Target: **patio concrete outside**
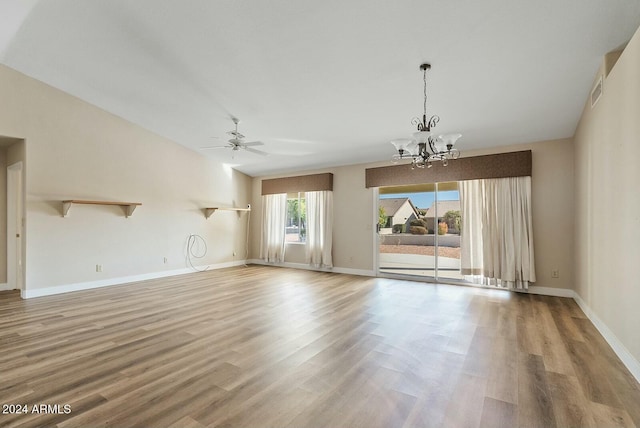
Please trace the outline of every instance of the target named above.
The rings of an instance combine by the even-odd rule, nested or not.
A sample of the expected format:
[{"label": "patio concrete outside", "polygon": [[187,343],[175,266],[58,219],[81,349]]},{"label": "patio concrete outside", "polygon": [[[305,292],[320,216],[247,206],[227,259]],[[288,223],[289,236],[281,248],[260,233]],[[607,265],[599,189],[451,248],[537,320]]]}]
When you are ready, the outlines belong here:
[{"label": "patio concrete outside", "polygon": [[[384,253],[380,253],[379,258],[380,272],[387,273],[422,276],[435,277],[435,256],[410,254]],[[460,259],[438,256],[438,278],[445,279],[443,278],[461,280],[465,279],[460,273]]]}]

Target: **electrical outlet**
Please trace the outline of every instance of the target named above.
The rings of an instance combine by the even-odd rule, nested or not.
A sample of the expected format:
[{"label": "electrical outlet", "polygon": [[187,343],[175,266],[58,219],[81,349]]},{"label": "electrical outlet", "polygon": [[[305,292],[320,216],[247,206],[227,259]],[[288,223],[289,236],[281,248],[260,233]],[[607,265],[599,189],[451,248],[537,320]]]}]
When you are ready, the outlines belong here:
[{"label": "electrical outlet", "polygon": [[236,254],[236,251],[233,251],[233,255],[235,258]]},{"label": "electrical outlet", "polygon": [[557,269],[552,269],[551,273],[551,277],[554,278],[559,278],[559,270]]},{"label": "electrical outlet", "polygon": [[103,272],[103,266],[101,264],[97,264],[96,267],[96,272]]}]

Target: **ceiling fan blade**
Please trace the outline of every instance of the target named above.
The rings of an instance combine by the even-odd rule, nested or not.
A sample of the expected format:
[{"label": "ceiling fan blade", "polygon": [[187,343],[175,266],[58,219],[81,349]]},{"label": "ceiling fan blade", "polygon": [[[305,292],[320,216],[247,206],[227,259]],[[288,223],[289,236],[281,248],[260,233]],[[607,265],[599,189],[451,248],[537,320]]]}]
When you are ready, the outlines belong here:
[{"label": "ceiling fan blade", "polygon": [[241,144],[247,147],[256,146],[264,145],[264,143],[260,141],[254,141],[252,142],[248,142],[244,143],[244,142]]},{"label": "ceiling fan blade", "polygon": [[226,145],[222,146],[214,146],[200,147],[201,150],[208,149],[216,149],[225,148],[229,148],[232,146]]},{"label": "ceiling fan blade", "polygon": [[266,152],[254,149],[244,146],[243,148],[247,151],[251,152],[252,153],[264,156],[269,155]]}]

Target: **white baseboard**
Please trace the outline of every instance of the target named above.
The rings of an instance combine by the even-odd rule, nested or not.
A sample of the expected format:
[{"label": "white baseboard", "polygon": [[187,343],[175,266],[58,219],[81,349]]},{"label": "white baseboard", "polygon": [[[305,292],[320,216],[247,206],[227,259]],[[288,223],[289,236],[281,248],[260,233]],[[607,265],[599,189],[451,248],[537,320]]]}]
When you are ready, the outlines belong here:
[{"label": "white baseboard", "polygon": [[[102,280],[68,284],[50,287],[33,289],[21,290],[21,297],[25,299],[46,296],[109,286],[142,281],[185,274],[194,273],[194,270],[190,268],[183,268],[168,271],[164,271],[106,279]],[[204,268],[208,266],[210,270],[218,269],[243,265],[247,263],[243,260],[239,261],[227,262],[196,267],[200,268]]]},{"label": "white baseboard", "polygon": [[574,290],[570,289],[563,288],[543,287],[531,285],[526,292],[530,294],[535,294],[559,297],[575,298],[575,294]]},{"label": "white baseboard", "polygon": [[316,268],[310,265],[301,263],[292,263],[288,262],[280,263],[268,263],[263,260],[259,259],[251,259],[247,261],[250,264],[255,264],[269,266],[283,267],[295,269],[312,270],[312,271],[329,272],[347,274],[363,276],[375,276],[375,272],[372,270],[366,270],[346,268],[341,267],[325,268]]},{"label": "white baseboard", "polygon": [[623,344],[609,328],[594,312],[581,297],[580,295],[574,292],[574,299],[588,318],[594,325],[614,351],[623,363],[629,370],[639,383],[640,381],[640,362],[634,358],[634,357]]}]

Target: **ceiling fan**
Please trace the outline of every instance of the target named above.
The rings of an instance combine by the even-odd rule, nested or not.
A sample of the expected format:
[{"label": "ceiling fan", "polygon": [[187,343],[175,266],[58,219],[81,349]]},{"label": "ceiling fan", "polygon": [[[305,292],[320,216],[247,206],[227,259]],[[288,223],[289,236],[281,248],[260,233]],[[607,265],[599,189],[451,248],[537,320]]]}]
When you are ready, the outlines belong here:
[{"label": "ceiling fan", "polygon": [[245,150],[252,153],[264,156],[269,154],[265,152],[251,147],[263,145],[265,144],[259,141],[247,142],[243,142],[245,136],[238,131],[238,125],[240,121],[238,118],[232,117],[232,119],[235,125],[235,129],[226,133],[231,136],[226,145],[203,147],[200,149],[214,149],[223,148],[230,149],[235,152],[241,149]]}]

